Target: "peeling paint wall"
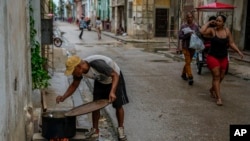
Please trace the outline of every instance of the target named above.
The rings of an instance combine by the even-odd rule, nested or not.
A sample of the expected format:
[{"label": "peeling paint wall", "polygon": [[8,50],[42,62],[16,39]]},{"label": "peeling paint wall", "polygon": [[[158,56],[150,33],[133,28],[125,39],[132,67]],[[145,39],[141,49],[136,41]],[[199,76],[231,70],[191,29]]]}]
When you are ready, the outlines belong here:
[{"label": "peeling paint wall", "polygon": [[250,8],[246,6],[248,2],[249,1],[245,0],[240,1],[234,0],[235,1],[231,4],[236,6],[233,19],[233,36],[235,40],[236,46],[237,44],[239,48],[243,50],[245,45],[245,35],[246,27],[245,29],[246,24],[247,8]]},{"label": "peeling paint wall", "polygon": [[[169,8],[170,6],[170,0],[128,0],[128,3],[131,2],[133,3],[132,8],[132,17],[128,17],[127,24],[128,28],[127,32],[129,36],[132,36],[138,39],[151,39],[154,37],[155,23],[155,9],[158,8]],[[129,5],[130,4],[126,4],[128,5],[127,13],[129,13],[130,8]]]},{"label": "peeling paint wall", "polygon": [[0,72],[0,82],[1,80],[0,91],[1,96],[0,103],[0,114],[1,112],[0,121],[0,141],[26,141],[25,132],[25,113],[24,109],[27,105],[31,105],[31,79],[30,58],[29,37],[28,6],[28,0],[0,0],[0,65],[1,63]]},{"label": "peeling paint wall", "polygon": [[101,20],[104,21],[108,19],[109,18],[110,10],[109,12],[110,6],[110,1],[106,0],[107,1],[100,1],[97,8],[97,12],[100,17]]},{"label": "peeling paint wall", "polygon": [[170,1],[168,0],[155,0],[155,4],[157,5],[168,6],[170,5]]},{"label": "peeling paint wall", "polygon": [[78,0],[75,1],[76,5],[76,17],[79,21],[81,19],[82,15],[82,1]]}]

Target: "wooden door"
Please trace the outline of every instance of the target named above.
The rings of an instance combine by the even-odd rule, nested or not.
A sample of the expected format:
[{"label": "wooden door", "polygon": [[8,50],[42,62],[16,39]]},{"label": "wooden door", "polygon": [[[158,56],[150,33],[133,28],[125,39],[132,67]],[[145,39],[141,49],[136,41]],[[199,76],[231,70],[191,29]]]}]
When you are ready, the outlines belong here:
[{"label": "wooden door", "polygon": [[155,14],[155,37],[167,37],[168,23],[168,9],[164,8],[157,8]]}]

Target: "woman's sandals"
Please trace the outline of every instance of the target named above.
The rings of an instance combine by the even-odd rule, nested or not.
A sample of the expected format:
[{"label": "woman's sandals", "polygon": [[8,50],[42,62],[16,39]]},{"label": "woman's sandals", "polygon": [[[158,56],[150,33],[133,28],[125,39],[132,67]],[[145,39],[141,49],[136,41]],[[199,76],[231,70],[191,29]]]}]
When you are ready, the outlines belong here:
[{"label": "woman's sandals", "polygon": [[223,105],[221,99],[217,99],[216,103],[218,106],[222,106]]},{"label": "woman's sandals", "polygon": [[222,100],[217,98],[216,93],[215,95],[215,90],[214,92],[211,88],[210,91],[209,89],[211,98],[217,99],[216,100],[216,105],[220,106],[224,105],[222,103]]},{"label": "woman's sandals", "polygon": [[208,91],[210,91],[210,95],[212,99],[213,98],[217,99],[217,97],[214,90],[212,90],[212,88]]}]

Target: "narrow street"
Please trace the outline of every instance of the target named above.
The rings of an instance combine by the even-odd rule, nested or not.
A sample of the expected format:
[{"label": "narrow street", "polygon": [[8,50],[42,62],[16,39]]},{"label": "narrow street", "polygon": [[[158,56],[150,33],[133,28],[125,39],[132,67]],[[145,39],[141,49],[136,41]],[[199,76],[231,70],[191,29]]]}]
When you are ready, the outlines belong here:
[{"label": "narrow street", "polygon": [[[122,140],[131,141],[245,141],[250,141],[250,101],[250,1],[225,0],[221,1],[213,0],[200,1],[196,0],[75,0],[0,0],[0,27],[1,59],[0,76],[1,80],[0,119],[0,141],[118,141]],[[125,84],[129,102],[124,105],[122,110],[113,108],[114,103],[110,103],[105,100],[93,101],[94,82],[93,78],[103,83],[110,83],[110,79],[105,74],[111,73],[113,82],[117,82],[117,74],[108,69],[101,61],[90,62],[94,69],[90,71],[76,83],[71,83],[76,76],[65,76],[65,70],[78,76],[89,70],[89,66],[77,57],[68,60],[68,56],[78,55],[83,60],[93,55],[101,55],[109,57],[117,63],[123,74],[125,82],[119,83],[117,88],[113,86],[116,91],[125,90],[119,84]],[[192,43],[200,43],[197,47],[203,46],[199,39],[195,41],[191,40],[192,35],[198,35],[208,49],[211,60],[206,60],[207,55],[197,55],[205,50],[197,49],[193,57],[188,60],[188,53],[194,54],[182,48],[192,48]],[[226,65],[226,77],[219,83],[218,70],[214,69],[211,73],[207,66],[207,61],[209,65],[222,68]],[[100,117],[97,123],[91,112],[100,108]],[[184,66],[187,66],[188,80],[182,74]],[[111,61],[110,66],[119,74],[119,69]],[[216,92],[216,96],[210,93],[211,85]],[[111,91],[110,100],[115,97]],[[122,95],[121,101],[128,101]],[[110,59],[104,57],[105,62]],[[90,60],[99,56],[93,56]],[[190,73],[192,69],[192,79]]]},{"label": "narrow street", "polygon": [[[250,81],[244,80],[238,77],[231,75],[226,75],[221,85],[222,100],[224,105],[219,107],[215,104],[215,100],[210,97],[209,90],[211,83],[211,74],[205,67],[201,75],[196,74],[195,62],[192,64],[194,77],[194,86],[189,86],[187,82],[181,79],[180,75],[184,62],[174,56],[158,53],[144,51],[144,48],[137,48],[131,43],[125,44],[103,34],[101,40],[97,40],[97,35],[95,31],[84,31],[82,41],[78,37],[80,32],[76,25],[59,22],[55,23],[64,34],[65,41],[62,47],[82,57],[86,57],[90,55],[97,54],[105,55],[110,57],[117,62],[123,72],[126,81],[127,91],[130,103],[124,106],[125,110],[125,131],[127,135],[128,141],[229,141],[229,126],[232,124],[249,124],[250,110],[249,96],[250,89],[249,85]],[[105,108],[111,119],[115,128],[117,125],[114,110],[111,106]],[[156,44],[149,44],[148,47],[156,48]]]}]

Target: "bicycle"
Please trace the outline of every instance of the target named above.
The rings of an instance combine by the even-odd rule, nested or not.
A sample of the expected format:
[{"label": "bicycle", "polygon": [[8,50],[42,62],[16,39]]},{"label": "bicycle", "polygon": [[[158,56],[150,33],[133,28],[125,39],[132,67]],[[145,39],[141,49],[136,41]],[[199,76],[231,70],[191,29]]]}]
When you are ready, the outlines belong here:
[{"label": "bicycle", "polygon": [[57,47],[61,47],[61,46],[63,42],[62,38],[61,37],[64,33],[65,32],[61,32],[54,30],[53,35],[53,44]]}]

